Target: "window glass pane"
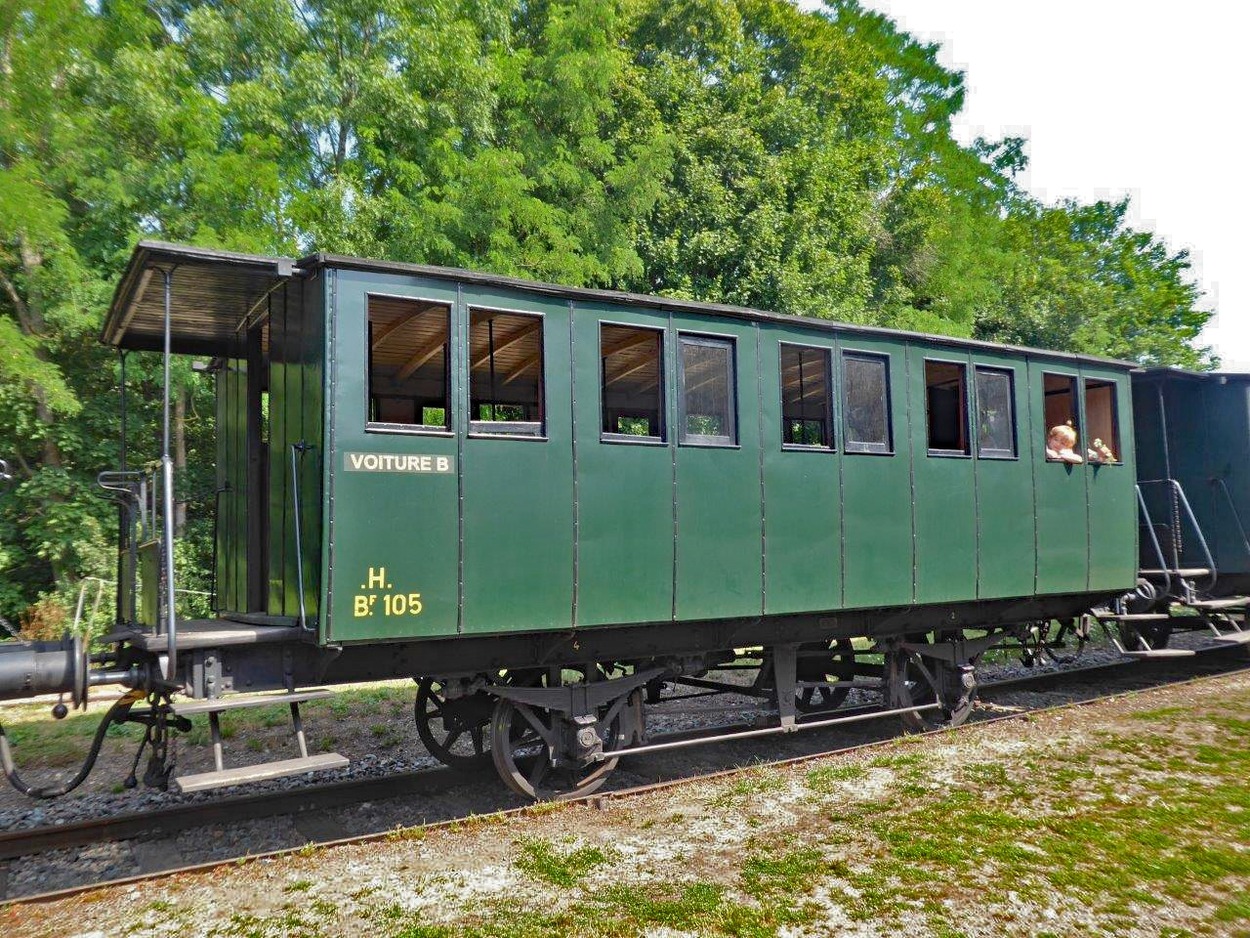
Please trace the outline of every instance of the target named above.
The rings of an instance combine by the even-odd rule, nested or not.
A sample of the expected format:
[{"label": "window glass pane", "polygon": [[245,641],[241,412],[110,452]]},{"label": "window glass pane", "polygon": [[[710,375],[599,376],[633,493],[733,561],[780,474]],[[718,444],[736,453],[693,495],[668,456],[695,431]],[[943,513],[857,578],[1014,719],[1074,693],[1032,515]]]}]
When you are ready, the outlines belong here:
[{"label": "window glass pane", "polygon": [[845,353],[844,358],[844,401],[845,447],[847,451],[870,452],[889,452],[891,447],[889,411],[889,394],[886,359],[857,353]]},{"label": "window glass pane", "polygon": [[1112,382],[1088,379],[1085,383],[1085,404],[1088,444],[1087,457],[1092,462],[1121,462],[1115,391],[1115,386]]},{"label": "window glass pane", "polygon": [[1046,444],[1046,458],[1051,461],[1058,461],[1081,464],[1084,460],[1080,453],[1080,432],[1076,402],[1076,378],[1064,375],[1044,374],[1043,379]]},{"label": "window glass pane", "polygon": [[1016,453],[1014,416],[1013,377],[1011,371],[978,368],[976,372],[977,386],[977,410],[978,454],[985,457],[1014,457]]},{"label": "window glass pane", "polygon": [[733,343],[727,340],[682,336],[680,340],[682,379],[681,414],[682,440],[686,442],[732,444],[737,440],[733,376]]},{"label": "window glass pane", "polygon": [[474,432],[494,432],[538,435],[542,433],[543,409],[543,391],[542,318],[538,316],[471,308],[469,346],[470,378],[470,418]]},{"label": "window glass pane", "polygon": [[662,333],[658,330],[608,324],[601,324],[601,402],[602,432],[608,434],[634,436],[655,440],[664,438],[663,405]]},{"label": "window glass pane", "polygon": [[930,451],[954,454],[970,454],[967,430],[967,403],[966,366],[956,363],[925,360],[925,366],[927,423],[928,427],[928,447]]},{"label": "window glass pane", "polygon": [[783,444],[832,447],[831,397],[830,392],[830,355],[829,350],[786,344],[780,346]]},{"label": "window glass pane", "polygon": [[448,342],[450,322],[450,306],[423,301],[385,297],[368,297],[368,421],[445,429],[449,424]]}]

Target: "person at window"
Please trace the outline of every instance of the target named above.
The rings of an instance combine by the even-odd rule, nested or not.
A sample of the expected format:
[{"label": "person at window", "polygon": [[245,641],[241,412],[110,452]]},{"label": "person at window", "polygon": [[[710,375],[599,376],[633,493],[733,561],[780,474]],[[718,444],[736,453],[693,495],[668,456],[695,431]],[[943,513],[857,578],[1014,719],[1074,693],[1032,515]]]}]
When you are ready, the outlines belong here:
[{"label": "person at window", "polygon": [[1065,424],[1052,427],[1048,434],[1046,446],[1046,459],[1053,461],[1060,461],[1071,464],[1080,464],[1085,461],[1074,449],[1077,443],[1077,434],[1073,427]]}]

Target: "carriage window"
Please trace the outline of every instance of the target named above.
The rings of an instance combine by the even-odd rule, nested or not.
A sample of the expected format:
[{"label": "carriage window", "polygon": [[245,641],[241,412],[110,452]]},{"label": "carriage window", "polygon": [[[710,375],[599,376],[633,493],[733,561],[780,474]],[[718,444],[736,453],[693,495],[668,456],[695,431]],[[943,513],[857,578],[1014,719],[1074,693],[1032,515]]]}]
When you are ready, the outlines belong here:
[{"label": "carriage window", "polygon": [[1121,462],[1116,401],[1116,388],[1113,382],[1099,380],[1085,380],[1085,407],[1088,443],[1088,458],[1090,462],[1109,463]]},{"label": "carriage window", "polygon": [[783,445],[828,448],[833,447],[831,407],[830,352],[826,349],[784,344],[780,346],[781,379],[782,439]]},{"label": "carriage window", "polygon": [[970,455],[967,422],[968,403],[967,396],[966,365],[956,363],[926,360],[924,364],[926,387],[926,407],[928,434],[928,449],[931,455]]},{"label": "carriage window", "polygon": [[1046,458],[1050,461],[1076,463],[1083,462],[1080,452],[1080,429],[1077,408],[1076,378],[1065,375],[1043,373],[1044,410],[1046,443]]},{"label": "carriage window", "polygon": [[661,442],[664,438],[663,404],[662,334],[659,330],[602,323],[601,328],[601,396],[602,430],[605,439]]},{"label": "carriage window", "polygon": [[734,359],[734,344],[732,340],[683,335],[680,339],[680,393],[679,398],[681,443],[706,445],[735,445],[737,441]]},{"label": "carriage window", "polygon": [[975,372],[976,376],[978,455],[983,458],[1014,458],[1016,454],[1016,442],[1014,416],[1014,391],[1012,371],[978,367]]},{"label": "carriage window", "polygon": [[470,382],[470,430],[476,433],[495,433],[540,436],[543,431],[543,321],[540,316],[471,308],[469,346]]},{"label": "carriage window", "polygon": [[450,322],[449,305],[401,298],[370,296],[368,300],[368,421],[374,424],[394,425],[444,431],[449,425],[448,341]]},{"label": "carriage window", "polygon": [[843,416],[845,439],[844,445],[847,452],[888,454],[892,449],[888,371],[888,359],[883,356],[848,352],[843,355]]}]

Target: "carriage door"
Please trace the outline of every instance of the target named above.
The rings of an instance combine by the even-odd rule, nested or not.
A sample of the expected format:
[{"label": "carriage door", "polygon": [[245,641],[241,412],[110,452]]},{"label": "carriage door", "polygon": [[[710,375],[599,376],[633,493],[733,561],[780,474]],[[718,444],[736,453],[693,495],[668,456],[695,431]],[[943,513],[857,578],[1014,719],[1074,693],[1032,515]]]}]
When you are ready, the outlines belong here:
[{"label": "carriage door", "polygon": [[957,350],[911,345],[908,350],[912,413],[923,413],[923,419],[913,419],[911,426],[915,501],[916,597],[917,603],[937,603],[961,600],[976,595],[977,582],[975,481],[970,414],[972,372],[968,355]]},{"label": "carriage door", "polygon": [[266,532],[267,444],[264,431],[264,401],[268,366],[263,353],[261,328],[248,333],[246,358],[221,359],[216,371],[217,450],[215,504],[215,581],[216,609],[222,613],[264,612],[266,599]]},{"label": "carriage door", "polygon": [[[1082,422],[1080,400],[1080,376],[1076,370],[1045,362],[1029,360],[1032,450],[1036,482],[1037,594],[1081,593],[1088,588],[1088,551],[1089,523],[1086,488],[1087,476],[1084,454],[1088,442]],[[1051,432],[1058,428],[1054,445],[1047,446]]]}]

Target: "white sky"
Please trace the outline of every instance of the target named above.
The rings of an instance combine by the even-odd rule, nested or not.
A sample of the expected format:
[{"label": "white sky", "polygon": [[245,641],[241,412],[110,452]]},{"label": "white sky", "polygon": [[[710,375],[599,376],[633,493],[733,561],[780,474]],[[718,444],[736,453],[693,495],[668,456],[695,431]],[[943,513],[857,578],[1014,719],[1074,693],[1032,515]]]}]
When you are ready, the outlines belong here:
[{"label": "white sky", "polygon": [[1131,195],[1130,224],[1162,237],[1171,250],[1189,249],[1194,273],[1205,290],[1204,305],[1217,313],[1202,339],[1220,355],[1223,370],[1250,371],[1250,258],[1241,256],[1250,212],[1250,179],[1246,178],[1247,135],[1243,96],[1234,89],[1245,86],[1245,41],[1250,15],[1240,4],[1195,0],[1180,5],[1149,0],[1050,0],[1044,4],[1010,0],[860,0],[867,7],[887,14],[920,41],[940,43],[942,64],[965,72],[966,104],[955,130],[959,140],[1019,135],[1028,139],[1029,170],[1021,182],[1037,197],[1048,203],[1070,196],[1085,201]]}]

